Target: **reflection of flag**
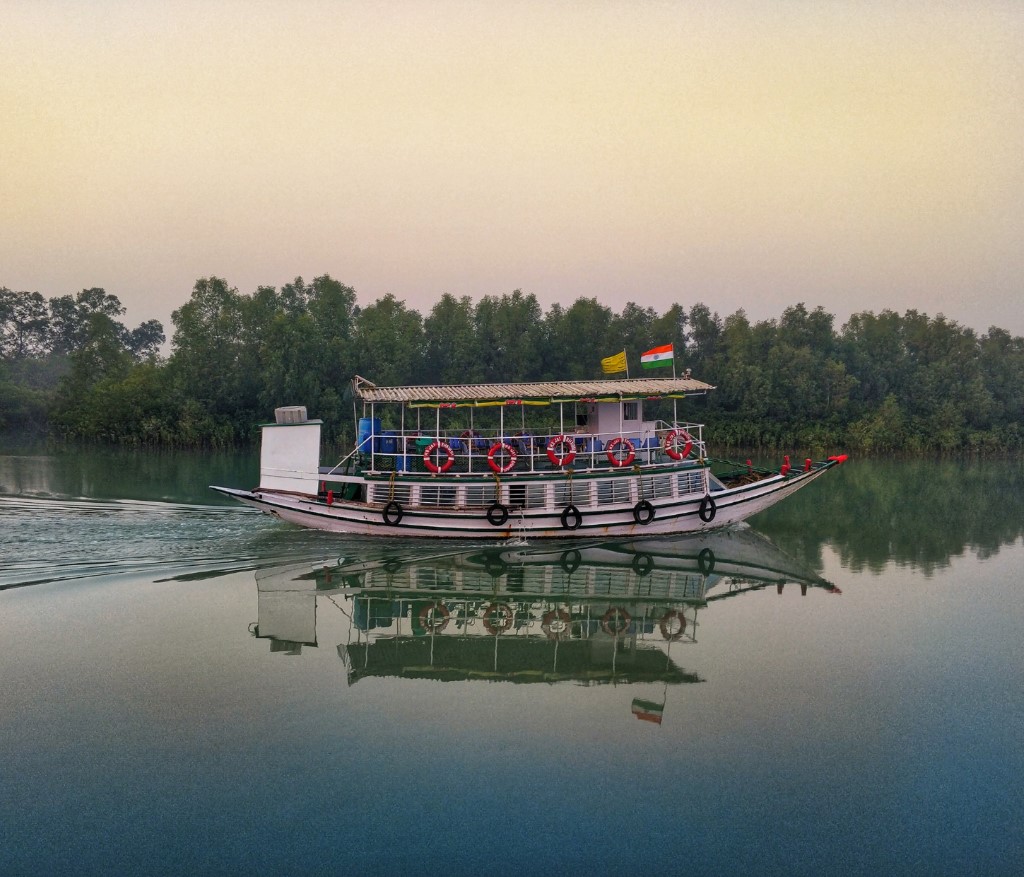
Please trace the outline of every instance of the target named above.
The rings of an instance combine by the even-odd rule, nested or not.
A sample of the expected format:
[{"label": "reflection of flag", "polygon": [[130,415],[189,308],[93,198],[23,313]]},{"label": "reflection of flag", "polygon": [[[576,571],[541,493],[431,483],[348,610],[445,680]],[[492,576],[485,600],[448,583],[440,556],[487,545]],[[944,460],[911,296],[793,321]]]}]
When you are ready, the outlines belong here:
[{"label": "reflection of flag", "polygon": [[651,722],[660,725],[662,722],[662,717],[664,706],[655,702],[638,699],[633,699],[632,704],[632,712],[639,720]]},{"label": "reflection of flag", "polygon": [[602,359],[601,362],[603,373],[608,374],[618,373],[627,371],[627,361],[624,349],[621,353]]},{"label": "reflection of flag", "polygon": [[643,368],[652,368],[672,365],[674,358],[673,344],[669,344],[653,348],[643,353],[641,357],[641,364]]}]

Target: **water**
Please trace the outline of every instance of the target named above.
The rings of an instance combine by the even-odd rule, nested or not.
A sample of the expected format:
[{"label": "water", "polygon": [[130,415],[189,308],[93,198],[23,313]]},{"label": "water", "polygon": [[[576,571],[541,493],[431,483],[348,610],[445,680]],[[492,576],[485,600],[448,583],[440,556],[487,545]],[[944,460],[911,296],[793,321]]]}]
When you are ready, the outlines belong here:
[{"label": "water", "polygon": [[289,527],[209,494],[207,484],[251,485],[256,467],[251,457],[82,453],[50,456],[24,451],[0,457],[0,698],[2,873],[275,873],[610,874],[654,869],[699,874],[1016,874],[1024,871],[1024,717],[1021,576],[1024,565],[1024,467],[1019,463],[851,462],[741,529],[705,538],[631,544],[491,547],[348,540]]}]

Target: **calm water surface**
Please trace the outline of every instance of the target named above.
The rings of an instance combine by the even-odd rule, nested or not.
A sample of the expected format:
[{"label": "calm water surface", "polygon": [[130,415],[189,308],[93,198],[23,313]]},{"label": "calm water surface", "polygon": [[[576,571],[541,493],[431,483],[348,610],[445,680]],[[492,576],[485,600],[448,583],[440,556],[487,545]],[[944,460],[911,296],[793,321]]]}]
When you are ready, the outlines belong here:
[{"label": "calm water surface", "polygon": [[696,539],[515,547],[358,541],[293,529],[208,493],[208,483],[252,486],[257,466],[251,457],[96,453],[47,454],[23,449],[0,452],[0,778],[0,874],[360,873],[519,874],[682,872],[694,874],[1018,874],[1024,872],[1024,605],[1024,466],[1020,463],[851,462],[744,527]]}]

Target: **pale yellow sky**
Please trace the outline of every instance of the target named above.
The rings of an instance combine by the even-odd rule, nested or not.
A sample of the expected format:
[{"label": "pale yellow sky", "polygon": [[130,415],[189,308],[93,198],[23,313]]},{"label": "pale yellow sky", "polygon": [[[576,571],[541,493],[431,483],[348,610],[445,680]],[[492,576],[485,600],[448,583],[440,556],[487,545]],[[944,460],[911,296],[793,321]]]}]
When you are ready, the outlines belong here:
[{"label": "pale yellow sky", "polygon": [[618,310],[628,299],[660,309],[701,300],[724,316],[743,306],[753,318],[775,317],[790,303],[822,304],[842,321],[853,311],[916,308],[984,330],[992,323],[1024,335],[1021,281],[1024,276],[1024,4],[1013,2],[502,2],[57,2],[8,0],[0,6],[0,285],[58,295],[100,285],[127,304],[129,322],[169,318],[200,276],[221,275],[243,292],[325,272],[355,287],[364,304],[390,291],[424,313],[445,292],[477,298],[521,288],[547,305],[591,294]]}]

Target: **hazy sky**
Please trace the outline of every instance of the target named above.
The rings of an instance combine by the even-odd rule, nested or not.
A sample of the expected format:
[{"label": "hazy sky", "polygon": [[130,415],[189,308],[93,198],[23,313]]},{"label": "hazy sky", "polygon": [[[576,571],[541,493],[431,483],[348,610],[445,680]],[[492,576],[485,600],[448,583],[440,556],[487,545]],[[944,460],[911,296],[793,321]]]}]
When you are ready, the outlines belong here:
[{"label": "hazy sky", "polygon": [[243,292],[326,273],[356,288],[363,305],[389,292],[425,313],[444,292],[478,297],[521,289],[548,305],[591,295],[618,310],[629,299],[657,309],[702,301],[724,316],[743,306],[752,318],[777,317],[789,304],[823,305],[843,322],[852,311],[917,308],[983,330],[994,324],[1024,335],[1024,2],[816,2],[737,0],[714,2],[306,2],[148,2],[5,0],[0,5],[0,285],[56,296],[100,285],[128,306],[127,322],[170,318],[200,276],[219,275]]}]

